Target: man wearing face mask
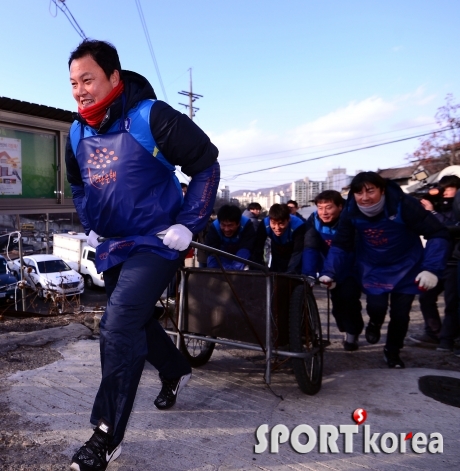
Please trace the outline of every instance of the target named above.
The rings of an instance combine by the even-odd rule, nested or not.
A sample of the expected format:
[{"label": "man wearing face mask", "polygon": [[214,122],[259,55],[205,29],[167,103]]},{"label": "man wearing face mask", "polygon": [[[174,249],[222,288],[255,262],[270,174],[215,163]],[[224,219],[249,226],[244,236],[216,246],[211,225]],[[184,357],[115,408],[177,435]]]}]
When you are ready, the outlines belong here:
[{"label": "man wearing face mask", "polygon": [[[457,280],[457,261],[452,255],[458,232],[458,220],[454,213],[453,206],[454,198],[460,186],[460,178],[454,175],[445,175],[438,183],[440,193],[442,198],[436,206],[428,199],[422,199],[421,203],[424,208],[429,211],[443,224],[448,227],[451,237],[450,256],[444,271],[437,284],[434,288],[420,294],[419,299],[421,311],[423,315],[425,323],[424,333],[408,337],[413,341],[419,344],[437,346],[437,351],[448,352],[453,351],[454,339],[459,335],[459,328]],[[445,315],[442,323],[437,305],[438,296],[444,291],[445,309]]]},{"label": "man wearing face mask", "polygon": [[[384,351],[384,360],[390,368],[405,368],[404,362],[400,359],[400,354],[408,328],[411,306],[415,295],[421,291],[435,287],[444,269],[449,248],[449,235],[447,229],[429,212],[424,209],[416,199],[404,193],[397,184],[383,178],[375,172],[361,172],[352,179],[346,207],[342,213],[338,228],[319,280],[329,284],[345,269],[350,252],[355,251],[359,276],[363,291],[367,296],[367,310],[370,320],[365,332],[366,340],[373,345],[380,340],[380,330],[385,318],[388,305],[390,305],[390,319]],[[426,248],[421,244],[420,235],[424,236],[427,241]]]}]

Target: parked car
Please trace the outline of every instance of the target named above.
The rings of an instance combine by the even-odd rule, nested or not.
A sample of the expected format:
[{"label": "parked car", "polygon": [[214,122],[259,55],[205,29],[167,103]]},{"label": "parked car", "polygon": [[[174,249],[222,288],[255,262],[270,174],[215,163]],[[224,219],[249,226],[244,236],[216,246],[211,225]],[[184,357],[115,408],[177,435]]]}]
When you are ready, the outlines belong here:
[{"label": "parked car", "polygon": [[104,287],[103,273],[97,273],[95,263],[96,257],[96,253],[95,249],[87,244],[87,236],[83,233],[54,234],[53,254],[60,257],[70,266],[78,272],[84,277],[86,288],[91,289],[96,286],[100,287]]},{"label": "parked car", "polygon": [[17,284],[16,278],[10,273],[8,268],[6,259],[0,255],[0,301],[7,301],[14,300],[15,296],[15,292]]},{"label": "parked car", "polygon": [[52,234],[50,240],[45,236],[45,237],[38,236],[34,237],[29,237],[26,242],[34,247],[34,252],[38,254],[39,253],[44,253],[46,252],[46,248],[48,245],[48,252],[52,254],[52,249],[53,245],[52,238]]},{"label": "parked car", "polygon": [[[23,257],[24,274],[24,278],[32,288],[37,290],[39,297],[47,297],[48,294],[55,294],[67,296],[82,294],[84,291],[84,281],[82,276],[74,270],[69,267],[60,257],[48,254],[40,254],[36,255],[28,256]],[[21,271],[20,260],[16,259],[7,263],[10,269],[19,280]]]}]

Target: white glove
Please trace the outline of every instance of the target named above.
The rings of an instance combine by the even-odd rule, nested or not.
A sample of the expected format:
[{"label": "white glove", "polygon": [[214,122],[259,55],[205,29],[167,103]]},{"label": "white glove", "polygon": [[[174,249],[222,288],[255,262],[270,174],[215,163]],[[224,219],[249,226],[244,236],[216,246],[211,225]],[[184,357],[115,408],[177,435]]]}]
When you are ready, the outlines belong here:
[{"label": "white glove", "polygon": [[415,282],[418,283],[419,290],[426,291],[433,288],[437,285],[438,281],[438,277],[432,273],[428,271],[423,271],[419,273],[415,279]]},{"label": "white glove", "polygon": [[163,243],[171,249],[182,251],[186,250],[189,246],[193,236],[192,232],[188,228],[180,224],[176,224],[169,227],[166,231],[161,232],[165,234],[163,239]]},{"label": "white glove", "polygon": [[87,242],[91,247],[95,248],[102,243],[97,240],[99,236],[98,234],[91,230],[90,233],[87,238]]},{"label": "white glove", "polygon": [[322,286],[327,288],[329,289],[333,289],[336,287],[336,283],[334,282],[332,278],[322,275],[324,276],[319,277],[319,281],[322,285]]}]

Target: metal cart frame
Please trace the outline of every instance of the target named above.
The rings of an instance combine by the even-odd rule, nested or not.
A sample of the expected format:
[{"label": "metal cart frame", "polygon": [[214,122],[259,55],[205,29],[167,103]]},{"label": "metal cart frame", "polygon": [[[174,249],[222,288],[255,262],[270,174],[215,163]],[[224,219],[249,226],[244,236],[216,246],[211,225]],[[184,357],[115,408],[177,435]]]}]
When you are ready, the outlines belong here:
[{"label": "metal cart frame", "polygon": [[[216,256],[221,269],[181,268],[179,305],[176,309],[176,317],[175,330],[165,329],[168,334],[175,337],[176,346],[184,351],[185,339],[200,341],[207,345],[212,344],[211,354],[215,344],[221,344],[239,348],[263,352],[265,356],[265,383],[270,384],[271,380],[272,358],[277,357],[293,358],[293,368],[300,388],[308,394],[315,394],[321,388],[322,372],[322,358],[323,348],[321,324],[314,296],[306,278],[300,275],[278,274],[269,271],[267,267],[192,241],[191,246],[211,253]],[[190,309],[188,284],[191,276],[230,286],[233,310],[236,305],[252,334],[259,344],[248,341],[248,330],[243,336],[243,340],[225,338],[225,327],[220,320],[214,323],[206,316],[204,332],[192,333],[186,329]],[[265,301],[265,315],[263,326],[257,320],[251,319],[235,288],[235,282],[252,279],[244,277],[252,277],[253,281],[265,285],[265,293],[261,295]],[[297,314],[290,301],[285,303],[289,306],[289,314],[285,313],[281,326],[274,324],[274,318],[278,323],[278,317],[274,316],[273,297],[277,282],[288,286],[287,290],[296,301]],[[219,256],[242,262],[258,271],[225,271]],[[289,350],[273,342],[273,325],[284,332],[284,341],[286,338],[286,315],[289,319],[288,326]],[[293,321],[298,323],[298,334],[294,327],[289,324]],[[297,374],[303,377],[303,383],[307,377],[307,384],[302,385]],[[191,321],[198,321],[195,314]],[[310,367],[310,372],[302,371]],[[293,343],[298,345],[293,349]],[[212,334],[218,331],[218,335]],[[203,364],[210,358],[206,358]]]}]

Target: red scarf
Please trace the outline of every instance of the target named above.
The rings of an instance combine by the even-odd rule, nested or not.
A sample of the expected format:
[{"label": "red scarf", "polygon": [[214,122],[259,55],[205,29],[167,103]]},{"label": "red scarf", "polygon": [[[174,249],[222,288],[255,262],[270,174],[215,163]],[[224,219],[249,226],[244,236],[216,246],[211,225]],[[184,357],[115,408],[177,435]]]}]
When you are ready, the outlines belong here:
[{"label": "red scarf", "polygon": [[95,128],[99,128],[100,125],[105,116],[107,110],[114,100],[119,97],[122,93],[124,89],[124,82],[120,80],[119,84],[101,101],[87,108],[82,109],[78,108],[79,113],[91,127]]}]

